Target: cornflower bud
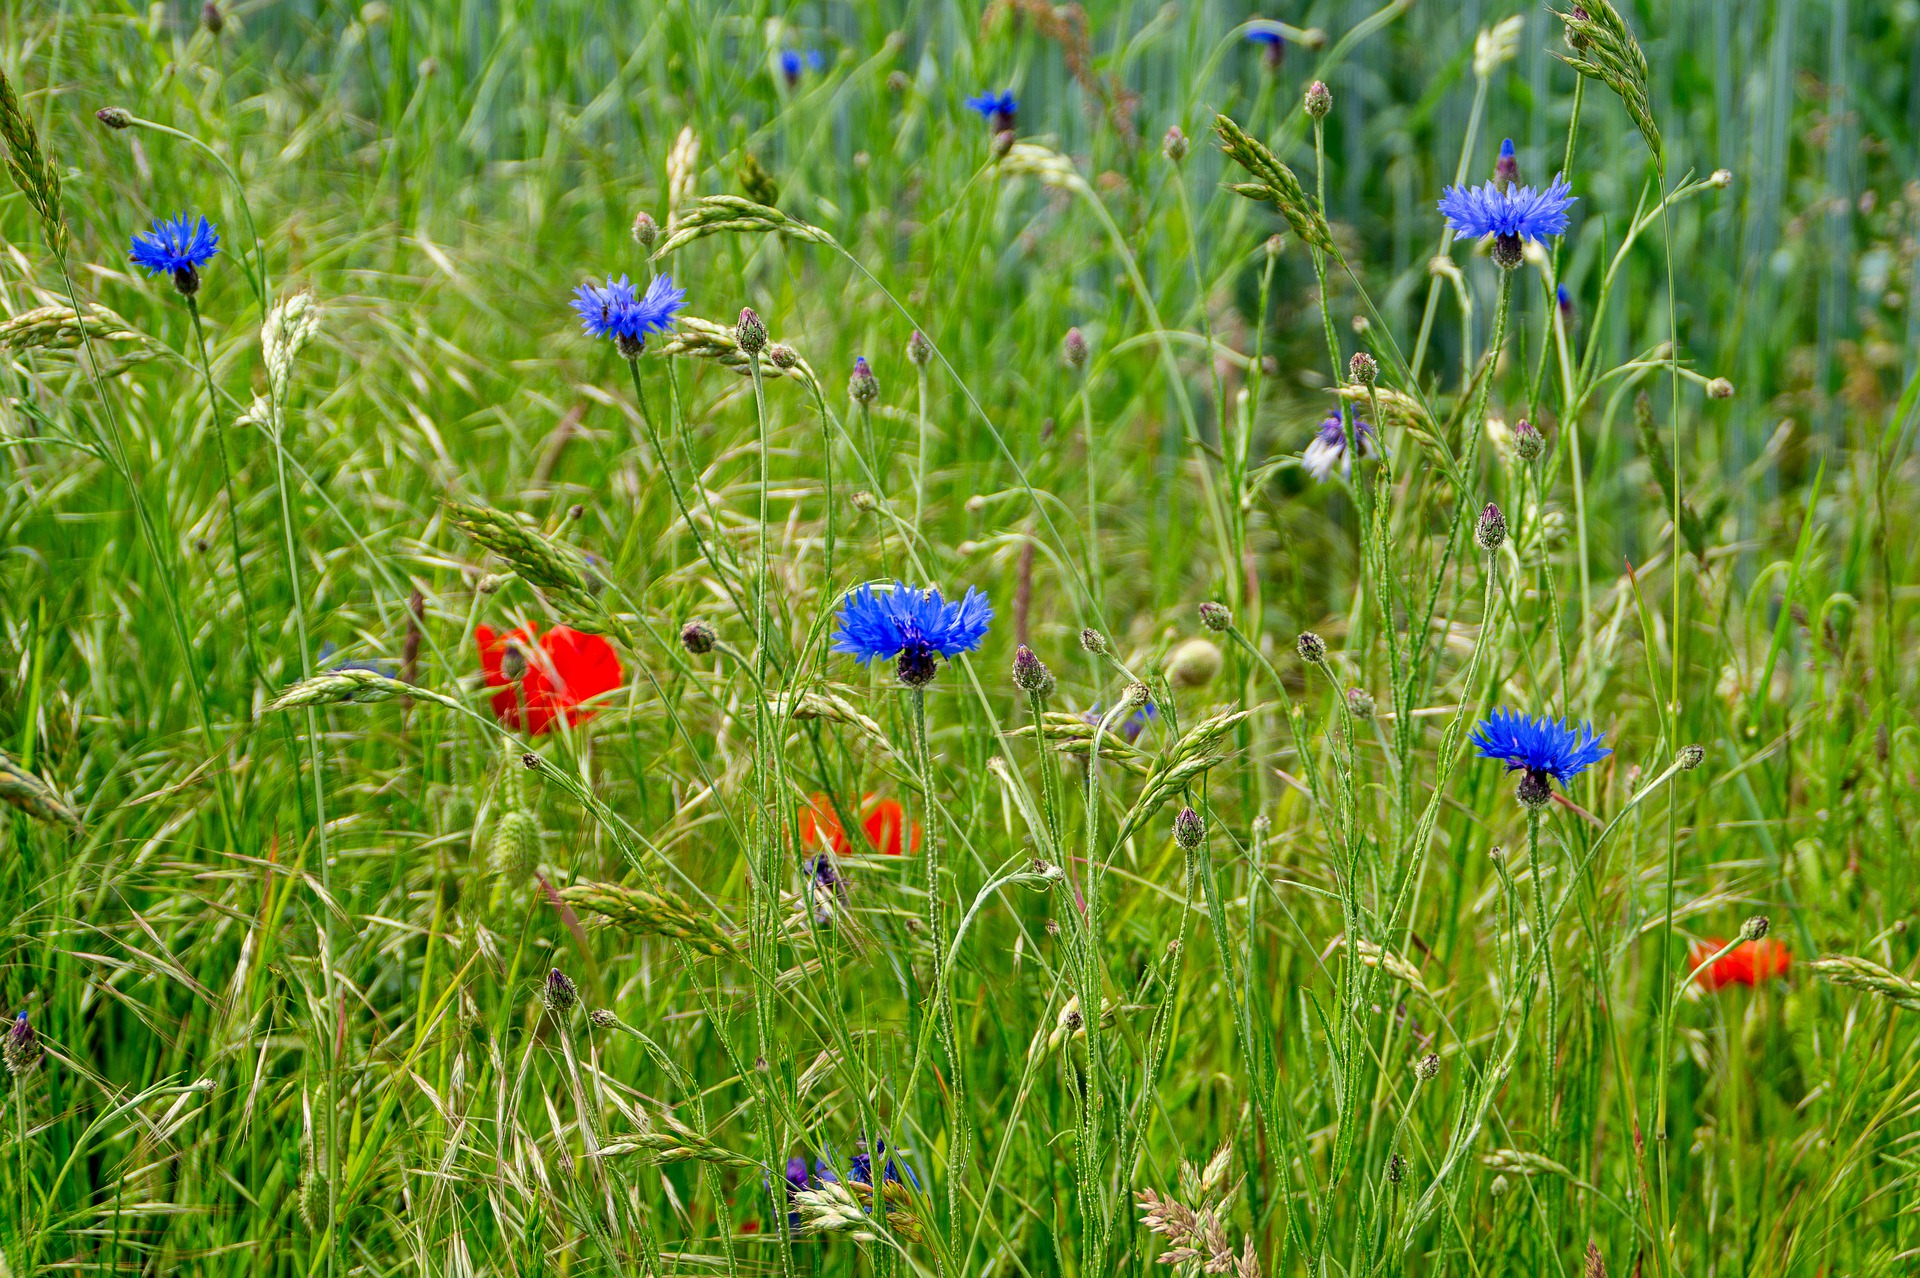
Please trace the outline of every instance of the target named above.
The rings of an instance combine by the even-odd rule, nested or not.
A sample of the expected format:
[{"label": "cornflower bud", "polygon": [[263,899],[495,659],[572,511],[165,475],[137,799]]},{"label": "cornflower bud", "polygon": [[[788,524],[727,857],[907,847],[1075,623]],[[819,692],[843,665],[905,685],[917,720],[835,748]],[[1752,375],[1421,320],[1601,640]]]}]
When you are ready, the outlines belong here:
[{"label": "cornflower bud", "polygon": [[1389,1183],[1398,1186],[1404,1178],[1405,1172],[1405,1162],[1401,1155],[1395,1153],[1389,1157],[1386,1169],[1386,1175]]},{"label": "cornflower bud", "polygon": [[858,490],[852,494],[849,500],[855,509],[862,512],[871,512],[877,509],[877,501],[873,493],[867,490]]},{"label": "cornflower bud", "polygon": [[711,624],[703,619],[692,619],[685,624],[680,635],[680,640],[686,651],[693,655],[704,655],[711,652],[717,642],[717,632]]},{"label": "cornflower bud", "polygon": [[588,1018],[591,1024],[597,1028],[608,1029],[619,1025],[619,1018],[612,1010],[604,1008],[593,1008],[588,1014]]},{"label": "cornflower bud", "polygon": [[1205,822],[1192,807],[1184,807],[1176,816],[1173,826],[1173,832],[1176,843],[1182,850],[1190,852],[1198,849],[1205,840]]},{"label": "cornflower bud", "polygon": [[1320,665],[1325,661],[1327,651],[1325,641],[1314,632],[1302,632],[1298,637],[1296,646],[1298,654],[1302,660],[1310,664]]},{"label": "cornflower bud", "polygon": [[741,310],[735,332],[735,339],[740,349],[750,356],[758,356],[768,346],[768,334],[765,324],[753,309],[749,307]]},{"label": "cornflower bud", "polygon": [[1476,541],[1483,550],[1491,554],[1498,551],[1505,541],[1507,534],[1506,522],[1496,503],[1489,502],[1482,511],[1476,530]]},{"label": "cornflower bud", "polygon": [[204,28],[212,35],[217,36],[221,34],[225,24],[225,19],[217,3],[212,0],[208,0],[201,11],[201,21]]},{"label": "cornflower bud", "polygon": [[574,982],[557,968],[550,970],[543,992],[543,1002],[548,1010],[558,1016],[564,1016],[578,1003],[578,990]]},{"label": "cornflower bud", "polygon": [[917,366],[925,366],[931,361],[934,351],[931,343],[920,330],[916,330],[911,334],[907,347],[907,354],[910,362]]},{"label": "cornflower bud", "polygon": [[1085,628],[1081,633],[1080,640],[1082,648],[1087,652],[1097,655],[1107,654],[1108,646],[1106,639],[1097,631],[1091,628]]},{"label": "cornflower bud", "polygon": [[1729,380],[1723,377],[1717,377],[1709,381],[1705,389],[1708,397],[1714,399],[1731,399],[1735,393],[1735,388]]},{"label": "cornflower bud", "polygon": [[1717,189],[1725,189],[1731,185],[1734,176],[1730,170],[1723,168],[1713,171],[1708,180],[1708,184]]},{"label": "cornflower bud", "polygon": [[1414,1071],[1418,1080],[1422,1082],[1429,1082],[1437,1077],[1441,1068],[1441,1059],[1437,1053],[1428,1053],[1419,1059],[1414,1066]]},{"label": "cornflower bud", "polygon": [[1136,709],[1147,704],[1150,699],[1150,691],[1144,682],[1135,681],[1128,684],[1122,693],[1121,700],[1123,707],[1130,709]]},{"label": "cornflower bud", "polygon": [[1015,133],[1011,128],[995,132],[991,144],[991,156],[996,160],[1004,158],[1011,150],[1016,140]]},{"label": "cornflower bud", "polygon": [[1332,105],[1332,96],[1329,88],[1323,81],[1314,80],[1305,92],[1303,105],[1307,114],[1315,120],[1323,120],[1330,112]]},{"label": "cornflower bud", "polygon": [[107,127],[118,130],[131,127],[133,120],[132,114],[124,108],[114,107],[105,107],[96,111],[96,119]]},{"label": "cornflower bud", "polygon": [[1543,455],[1545,446],[1544,436],[1524,418],[1515,424],[1513,431],[1513,438],[1515,454],[1522,462],[1529,463],[1536,461]]},{"label": "cornflower bud", "polygon": [[1189,153],[1189,142],[1178,125],[1170,126],[1163,138],[1163,153],[1168,160],[1177,163],[1183,161]]},{"label": "cornflower bud", "polygon": [[869,404],[879,396],[879,386],[865,357],[856,357],[854,370],[849,379],[849,394],[855,400],[863,404]]},{"label": "cornflower bud", "polygon": [[1762,915],[1756,915],[1745,920],[1741,927],[1740,936],[1741,940],[1747,942],[1757,941],[1765,937],[1770,930],[1770,920],[1768,916]]},{"label": "cornflower bud", "polygon": [[1503,142],[1494,172],[1493,182],[1496,188],[1504,194],[1511,185],[1520,181],[1514,145],[1510,138]]},{"label": "cornflower bud", "polygon": [[1349,362],[1349,371],[1350,381],[1370,387],[1376,384],[1378,376],[1378,364],[1374,357],[1365,351],[1354,353]]},{"label": "cornflower bud", "polygon": [[1012,677],[1017,687],[1043,700],[1050,696],[1056,688],[1056,680],[1050,671],[1027,645],[1022,644],[1017,649],[1013,660]]},{"label": "cornflower bud", "polygon": [[529,752],[521,755],[521,763],[526,770],[538,772],[542,767],[541,756],[536,753]]},{"label": "cornflower bud", "polygon": [[1066,334],[1063,345],[1063,354],[1068,365],[1075,369],[1084,368],[1089,359],[1089,347],[1079,327],[1071,327]]},{"label": "cornflower bud", "polygon": [[1268,259],[1278,259],[1284,247],[1284,240],[1282,235],[1278,233],[1271,234],[1265,243],[1265,251]]},{"label": "cornflower bud", "polygon": [[631,234],[636,243],[645,250],[651,251],[659,239],[659,228],[657,222],[649,213],[642,211],[636,215],[631,227]]},{"label": "cornflower bud", "polygon": [[1233,619],[1231,611],[1222,604],[1215,602],[1204,602],[1199,607],[1200,620],[1206,629],[1217,632],[1224,632],[1232,626]]},{"label": "cornflower bud", "polygon": [[1356,719],[1369,720],[1374,716],[1376,709],[1374,698],[1366,690],[1356,687],[1348,690],[1347,699],[1349,711]]},{"label": "cornflower bud", "polygon": [[799,355],[792,347],[785,344],[774,344],[768,348],[768,359],[777,368],[785,372],[794,368],[799,364]]},{"label": "cornflower bud", "polygon": [[1679,753],[1676,761],[1680,769],[1684,771],[1691,771],[1699,767],[1705,758],[1706,753],[1705,748],[1697,744],[1690,744],[1682,749]]},{"label": "cornflower bud", "polygon": [[40,1060],[42,1052],[37,1036],[30,1023],[27,1011],[20,1011],[0,1045],[0,1058],[9,1074],[17,1077],[30,1071]]}]

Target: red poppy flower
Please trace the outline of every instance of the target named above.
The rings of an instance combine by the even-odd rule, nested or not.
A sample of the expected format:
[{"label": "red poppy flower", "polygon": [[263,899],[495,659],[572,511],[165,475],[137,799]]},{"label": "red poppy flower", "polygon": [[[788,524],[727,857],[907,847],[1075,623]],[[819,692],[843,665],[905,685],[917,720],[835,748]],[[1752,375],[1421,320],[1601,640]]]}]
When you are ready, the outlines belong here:
[{"label": "red poppy flower", "polygon": [[625,673],[611,645],[600,636],[586,634],[558,625],[539,638],[530,625],[500,635],[484,624],[474,630],[487,686],[500,689],[492,698],[492,709],[502,724],[536,735],[547,732],[563,713],[569,726],[577,726],[597,713],[582,704],[621,685]]},{"label": "red poppy flower", "polygon": [[[1700,982],[1712,989],[1717,990],[1736,983],[1754,987],[1771,978],[1785,975],[1790,967],[1790,952],[1782,942],[1770,938],[1741,943],[1712,964]],[[1696,971],[1726,944],[1718,938],[1707,938],[1690,946],[1688,958],[1690,969]]]},{"label": "red poppy flower", "polygon": [[[902,855],[903,830],[908,826],[902,804],[890,799],[878,799],[870,795],[862,801],[862,825],[870,847],[887,855]],[[817,793],[811,796],[810,805],[800,812],[800,835],[803,845],[831,848],[837,854],[846,855],[853,849],[827,795]],[[920,827],[913,823],[907,849],[917,853],[920,841]]]}]

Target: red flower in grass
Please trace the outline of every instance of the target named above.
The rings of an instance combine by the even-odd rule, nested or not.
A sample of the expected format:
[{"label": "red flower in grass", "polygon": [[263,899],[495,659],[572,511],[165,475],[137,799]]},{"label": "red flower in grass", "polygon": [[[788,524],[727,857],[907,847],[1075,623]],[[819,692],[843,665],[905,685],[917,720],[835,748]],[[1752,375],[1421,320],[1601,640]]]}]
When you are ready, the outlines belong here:
[{"label": "red flower in grass", "polygon": [[549,731],[563,713],[569,726],[577,726],[597,713],[582,704],[620,686],[625,673],[613,649],[604,638],[557,625],[540,637],[530,625],[500,635],[484,624],[474,630],[487,686],[500,689],[492,698],[493,712],[504,725],[536,735]]},{"label": "red flower in grass", "polygon": [[[871,848],[888,855],[901,855],[903,851],[903,832],[908,824],[902,804],[890,799],[877,799],[869,794],[862,802],[861,823]],[[828,797],[817,792],[811,798],[809,806],[800,812],[800,835],[803,845],[830,848],[837,854],[846,855],[853,849]],[[920,827],[913,823],[906,850],[917,852],[920,841]]]},{"label": "red flower in grass", "polygon": [[[1769,939],[1742,942],[1712,964],[1698,980],[1708,988],[1716,990],[1735,983],[1755,987],[1776,976],[1784,976],[1790,968],[1790,952],[1782,942]],[[1716,938],[1707,938],[1690,946],[1688,960],[1690,969],[1696,972],[1714,955],[1724,947],[1725,942]]]}]

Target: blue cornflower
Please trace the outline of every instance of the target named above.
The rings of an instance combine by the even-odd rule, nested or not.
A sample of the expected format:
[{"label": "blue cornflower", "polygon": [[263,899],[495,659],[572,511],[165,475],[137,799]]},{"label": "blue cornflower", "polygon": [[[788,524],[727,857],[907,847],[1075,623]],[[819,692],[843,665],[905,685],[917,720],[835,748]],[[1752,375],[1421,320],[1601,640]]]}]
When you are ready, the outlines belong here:
[{"label": "blue cornflower", "polygon": [[579,287],[571,304],[582,319],[584,331],[591,336],[613,338],[624,357],[634,358],[643,351],[648,333],[668,331],[676,314],[685,301],[687,291],[675,287],[670,276],[658,276],[651,282],[643,296],[637,296],[627,277],[623,275],[617,282],[609,276],[604,285],[587,282]]},{"label": "blue cornflower", "polygon": [[[1337,408],[1323,422],[1303,453],[1302,465],[1319,482],[1327,482],[1337,465],[1343,475],[1350,472],[1351,460],[1347,454],[1347,442],[1342,410]],[[1373,456],[1380,443],[1371,425],[1356,416],[1354,427],[1357,448],[1362,456]]]},{"label": "blue cornflower", "polygon": [[1570,719],[1558,723],[1546,716],[1535,718],[1518,711],[1496,708],[1475,730],[1470,740],[1481,757],[1503,762],[1509,772],[1524,772],[1518,791],[1520,799],[1530,807],[1544,807],[1550,796],[1549,777],[1567,785],[1575,776],[1613,753],[1589,724],[1574,725]]},{"label": "blue cornflower", "polygon": [[370,672],[389,678],[395,678],[399,670],[399,662],[385,658],[373,658],[341,661],[331,665],[325,665],[340,649],[330,641],[324,641],[318,652],[316,660],[326,671],[347,671],[356,670]]},{"label": "blue cornflower", "polygon": [[1548,237],[1563,234],[1568,227],[1567,209],[1576,201],[1563,174],[1542,191],[1528,186],[1510,186],[1503,192],[1493,181],[1473,188],[1448,187],[1437,206],[1457,233],[1477,240],[1489,235],[1509,242],[1516,254],[1521,241],[1530,239],[1543,243]]},{"label": "blue cornflower", "polygon": [[1495,184],[1500,190],[1505,191],[1518,180],[1519,173],[1514,142],[1510,138],[1503,141],[1495,169]]},{"label": "blue cornflower", "polygon": [[[902,1183],[903,1170],[907,1182],[919,1190],[920,1183],[913,1169],[903,1162],[898,1163],[889,1155],[885,1163],[884,1177],[887,1182]],[[861,1184],[871,1185],[871,1155],[861,1151],[852,1158],[849,1171],[849,1180]],[[884,1140],[877,1140],[876,1145],[877,1152],[883,1156],[888,1153]]]},{"label": "blue cornflower", "polygon": [[1018,106],[1017,97],[1010,90],[997,93],[990,91],[965,99],[965,105],[976,111],[991,124],[996,133],[1013,129]]},{"label": "blue cornflower", "polygon": [[[1130,744],[1135,743],[1150,722],[1158,721],[1157,706],[1149,700],[1138,710],[1121,723],[1116,730]],[[1096,701],[1089,709],[1081,714],[1082,721],[1096,728],[1104,721],[1105,713],[1102,703]]]},{"label": "blue cornflower", "polygon": [[193,296],[199,289],[199,270],[219,249],[219,232],[202,216],[184,213],[172,221],[156,218],[151,232],[133,234],[131,241],[130,259],[151,274],[170,274],[177,290],[185,296]]},{"label": "blue cornflower", "polygon": [[796,84],[805,70],[820,70],[824,65],[824,57],[818,49],[794,50],[789,49],[781,52],[778,58],[779,67],[790,88]]},{"label": "blue cornflower", "polygon": [[1278,69],[1282,64],[1287,46],[1286,38],[1276,26],[1254,26],[1248,30],[1245,37],[1247,41],[1262,47],[1264,60],[1269,69]]},{"label": "blue cornflower", "polygon": [[1558,307],[1563,320],[1567,326],[1571,327],[1577,318],[1577,314],[1574,302],[1567,289],[1562,283],[1556,286],[1556,298]]},{"label": "blue cornflower", "polygon": [[852,654],[864,663],[883,658],[897,658],[898,678],[908,687],[921,687],[932,680],[936,672],[935,656],[949,658],[978,648],[994,613],[988,597],[972,586],[961,601],[946,602],[936,587],[917,589],[897,581],[889,594],[876,594],[871,584],[862,584],[847,597],[831,651]]}]

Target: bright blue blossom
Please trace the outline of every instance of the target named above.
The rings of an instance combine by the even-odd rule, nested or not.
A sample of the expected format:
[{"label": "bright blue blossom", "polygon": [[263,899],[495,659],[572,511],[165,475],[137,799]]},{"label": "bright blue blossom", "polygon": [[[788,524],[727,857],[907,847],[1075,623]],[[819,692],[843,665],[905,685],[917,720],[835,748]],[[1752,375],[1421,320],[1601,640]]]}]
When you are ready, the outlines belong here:
[{"label": "bright blue blossom", "polygon": [[994,613],[987,597],[974,586],[960,602],[946,602],[937,588],[917,589],[897,581],[890,593],[877,594],[870,583],[861,585],[847,597],[831,651],[851,654],[863,662],[896,657],[900,682],[917,687],[930,682],[936,671],[935,656],[949,658],[978,648]]},{"label": "bright blue blossom", "polygon": [[622,346],[623,354],[638,355],[650,333],[668,331],[677,312],[684,304],[687,291],[675,287],[670,276],[657,276],[641,297],[624,275],[618,280],[609,277],[604,285],[587,282],[579,287],[571,304],[582,319],[584,331],[591,336],[613,338]]},{"label": "bright blue blossom", "polygon": [[[1337,408],[1323,422],[1303,453],[1302,462],[1305,469],[1319,482],[1327,482],[1336,467],[1344,474],[1351,472],[1351,460],[1347,454],[1347,442],[1342,410]],[[1354,428],[1357,446],[1362,456],[1372,456],[1380,446],[1372,425],[1356,417]]]},{"label": "bright blue blossom", "polygon": [[781,73],[790,85],[798,81],[804,70],[820,70],[824,65],[824,57],[818,49],[801,50],[785,50],[780,53],[778,60]]},{"label": "bright blue blossom", "polygon": [[131,241],[130,260],[152,274],[169,274],[179,292],[190,296],[198,291],[198,270],[219,250],[219,237],[216,229],[202,216],[183,213],[175,220],[156,219],[151,232],[133,234]]},{"label": "bright blue blossom", "polygon": [[1275,46],[1284,47],[1286,43],[1284,36],[1276,29],[1265,27],[1255,27],[1247,32],[1245,38],[1250,42],[1267,46]]},{"label": "bright blue blossom", "polygon": [[1578,199],[1569,195],[1570,187],[1562,174],[1542,191],[1528,186],[1510,186],[1503,193],[1492,181],[1473,188],[1448,187],[1437,205],[1455,232],[1475,240],[1487,236],[1544,242],[1549,237],[1565,233],[1569,223],[1566,210]]},{"label": "bright blue blossom", "polygon": [[965,105],[976,111],[998,130],[1011,129],[1017,112],[1018,102],[1012,91],[988,92],[965,99]]},{"label": "bright blue blossom", "polygon": [[339,652],[338,646],[330,641],[323,641],[315,662],[328,671],[366,671],[390,678],[397,677],[401,665],[397,661],[387,658],[374,658],[345,660],[329,665],[325,664]]},{"label": "bright blue blossom", "polygon": [[1549,776],[1566,786],[1573,777],[1612,754],[1611,749],[1602,744],[1603,733],[1595,733],[1590,723],[1576,726],[1569,720],[1558,723],[1547,717],[1534,718],[1520,712],[1497,707],[1475,730],[1470,740],[1481,757],[1503,762],[1509,771],[1523,771],[1539,785]]},{"label": "bright blue blossom", "polygon": [[[886,1160],[884,1174],[885,1180],[892,1183],[902,1183],[902,1172],[915,1189],[921,1188],[917,1175],[911,1167],[903,1162],[897,1163],[890,1155]],[[849,1171],[849,1180],[861,1184],[871,1184],[871,1155],[861,1151],[852,1158]],[[886,1156],[887,1150],[884,1140],[876,1141],[877,1152]]]}]

